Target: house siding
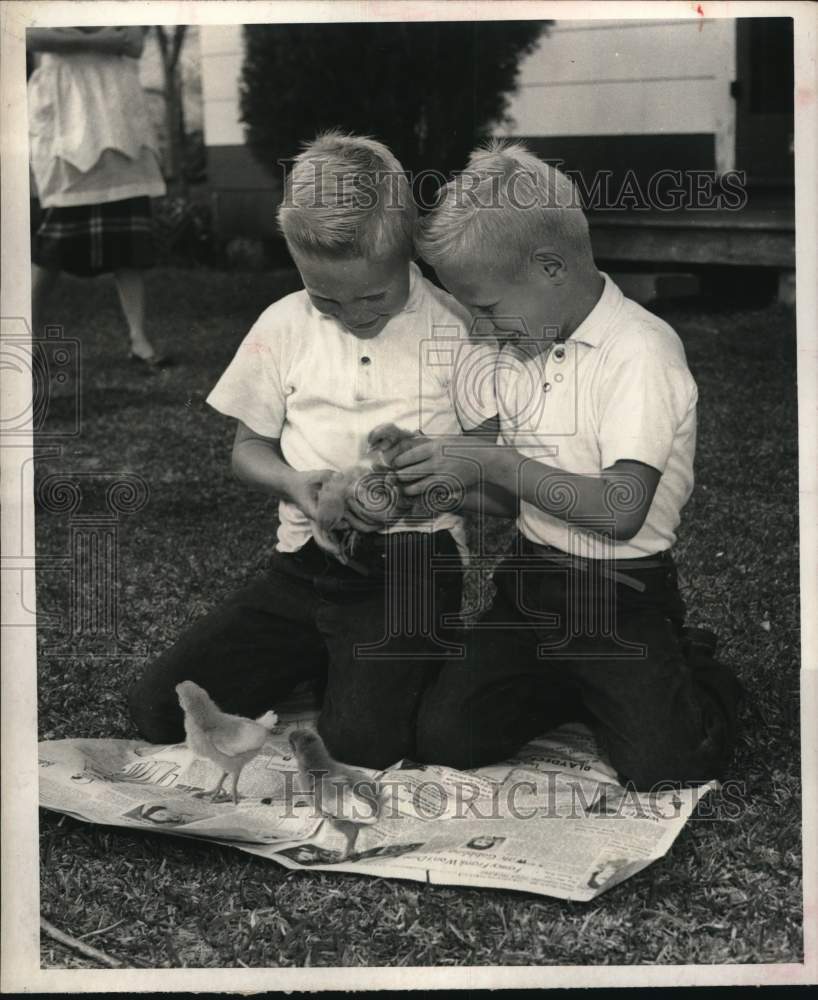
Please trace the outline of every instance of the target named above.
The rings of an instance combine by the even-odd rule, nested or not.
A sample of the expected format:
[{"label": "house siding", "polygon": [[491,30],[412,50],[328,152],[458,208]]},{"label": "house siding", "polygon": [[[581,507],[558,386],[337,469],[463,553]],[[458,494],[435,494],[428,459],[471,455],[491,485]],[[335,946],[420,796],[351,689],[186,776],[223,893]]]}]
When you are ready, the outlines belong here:
[{"label": "house siding", "polygon": [[[715,170],[720,173],[734,168],[735,110],[729,87],[736,70],[736,21],[728,19],[639,21],[558,21],[521,65],[519,91],[510,99],[509,122],[496,130],[499,136],[521,138],[539,155],[562,163],[564,169],[580,172],[589,186],[598,171],[610,171],[618,182],[630,170],[643,185],[649,176],[659,170]],[[239,90],[244,47],[241,25],[206,26],[201,29],[204,128],[209,160],[209,177],[221,231],[264,236],[274,235],[273,212],[265,210],[280,188],[279,178],[256,163],[246,146],[240,116]]]}]

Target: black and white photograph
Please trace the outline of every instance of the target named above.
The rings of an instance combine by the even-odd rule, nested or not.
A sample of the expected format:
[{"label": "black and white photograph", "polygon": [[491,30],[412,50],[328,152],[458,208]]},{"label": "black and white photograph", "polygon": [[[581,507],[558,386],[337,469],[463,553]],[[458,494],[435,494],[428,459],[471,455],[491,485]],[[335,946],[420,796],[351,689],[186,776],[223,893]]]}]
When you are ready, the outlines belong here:
[{"label": "black and white photograph", "polygon": [[808,3],[450,1],[150,3],[45,0],[2,4],[2,490],[3,992],[218,992],[338,989],[813,984],[818,980],[815,865],[818,337],[816,333],[816,8]]}]

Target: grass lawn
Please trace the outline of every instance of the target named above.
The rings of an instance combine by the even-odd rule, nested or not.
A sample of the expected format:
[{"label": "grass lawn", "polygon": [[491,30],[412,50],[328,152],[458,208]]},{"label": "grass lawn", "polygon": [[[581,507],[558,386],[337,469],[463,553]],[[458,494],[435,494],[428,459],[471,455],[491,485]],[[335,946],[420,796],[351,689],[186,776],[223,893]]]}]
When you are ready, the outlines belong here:
[{"label": "grass lawn", "polygon": [[[59,928],[87,942],[134,967],[530,965],[755,963],[800,961],[802,955],[800,829],[798,492],[794,321],[780,306],[750,313],[670,302],[661,311],[682,335],[701,394],[696,491],[684,514],[676,555],[691,621],[717,630],[722,657],[736,666],[751,695],[731,776],[746,786],[737,818],[693,819],[666,857],[588,905],[505,891],[445,888],[344,874],[294,873],[226,847],[89,825],[41,812],[41,899],[43,915]],[[69,518],[52,500],[37,507],[40,739],[136,736],[124,704],[124,688],[148,658],[166,647],[193,620],[262,566],[273,537],[275,504],[247,491],[229,476],[232,424],[207,408],[203,400],[252,321],[270,301],[298,286],[296,276],[161,270],[149,275],[150,311],[156,342],[184,359],[184,364],[155,377],[139,376],[126,361],[126,339],[112,284],[67,282],[55,298],[49,317],[82,343],[80,379],[57,384],[40,441],[37,484],[53,473],[88,484],[86,514],[102,514],[105,486],[127,473],[143,478],[149,491],[144,507],[117,520],[119,646],[68,632],[68,577],[58,561],[69,552]],[[47,968],[94,967],[91,963],[43,936],[42,961]],[[75,437],[53,437],[71,429],[73,389],[81,391],[81,432]],[[508,532],[498,525],[491,534],[499,550]]]}]

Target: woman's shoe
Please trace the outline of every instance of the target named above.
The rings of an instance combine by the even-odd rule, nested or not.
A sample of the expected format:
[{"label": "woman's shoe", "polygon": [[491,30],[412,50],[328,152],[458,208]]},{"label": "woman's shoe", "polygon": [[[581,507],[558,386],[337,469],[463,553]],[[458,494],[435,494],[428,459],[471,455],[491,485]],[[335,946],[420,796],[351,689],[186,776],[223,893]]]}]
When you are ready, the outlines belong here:
[{"label": "woman's shoe", "polygon": [[129,360],[147,372],[154,372],[164,368],[171,367],[175,362],[170,356],[154,353],[146,357],[142,357],[133,352],[129,353]]}]

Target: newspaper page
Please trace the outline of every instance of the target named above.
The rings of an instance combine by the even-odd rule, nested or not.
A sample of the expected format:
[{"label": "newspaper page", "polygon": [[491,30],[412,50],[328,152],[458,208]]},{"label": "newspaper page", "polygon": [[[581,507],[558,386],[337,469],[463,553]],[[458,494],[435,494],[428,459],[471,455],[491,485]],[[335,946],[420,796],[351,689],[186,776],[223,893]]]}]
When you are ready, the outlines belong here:
[{"label": "newspaper page", "polygon": [[580,724],[564,726],[526,745],[514,758],[493,766],[467,771],[403,761],[383,772],[359,770],[380,785],[380,808],[376,823],[356,826],[353,841],[322,812],[314,796],[302,791],[288,737],[294,728],[315,728],[316,711],[307,708],[283,715],[262,750],[240,773],[238,805],[226,791],[214,801],[200,794],[217,783],[220,773],[215,764],[194,756],[185,744],[162,746],[116,739],[46,741],[39,744],[40,805],[84,821],[189,837],[208,838],[269,859],[291,869],[333,870],[441,884],[511,889],[586,902],[639,871],[668,851],[701,797],[715,786],[715,782],[693,788],[674,787],[643,794],[622,786],[600,752],[589,730]]}]

